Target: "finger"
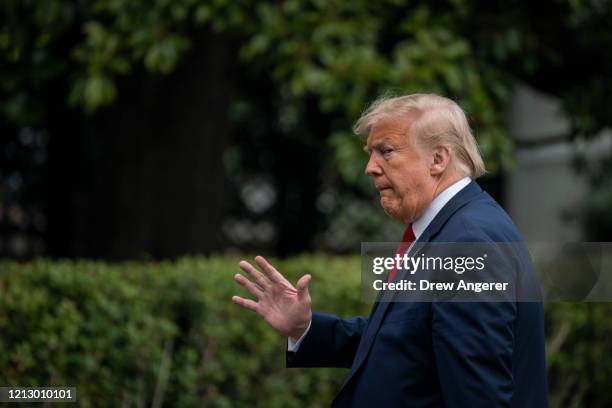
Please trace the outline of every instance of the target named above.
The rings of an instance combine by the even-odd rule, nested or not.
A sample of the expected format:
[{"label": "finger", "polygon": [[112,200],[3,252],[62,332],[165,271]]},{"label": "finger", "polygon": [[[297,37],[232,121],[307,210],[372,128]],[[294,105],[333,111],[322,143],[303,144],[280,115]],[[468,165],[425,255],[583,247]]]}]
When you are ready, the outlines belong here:
[{"label": "finger", "polygon": [[268,287],[270,283],[266,277],[258,270],[247,261],[242,260],[239,264],[240,268],[249,275],[262,290]]},{"label": "finger", "polygon": [[312,278],[310,274],[306,274],[299,279],[297,283],[298,299],[303,300],[307,299],[309,296],[309,291],[308,287],[310,282]]},{"label": "finger", "polygon": [[257,256],[255,259],[259,267],[265,272],[269,279],[273,282],[280,283],[284,283],[288,284],[292,286],[288,280],[269,263],[265,258],[261,256]]},{"label": "finger", "polygon": [[261,289],[252,282],[245,277],[240,274],[236,274],[233,279],[242,286],[250,293],[256,297],[258,299],[262,298],[263,293]]},{"label": "finger", "polygon": [[257,312],[258,307],[258,303],[252,300],[243,298],[239,296],[233,296],[232,299],[233,302],[243,307],[252,311]]}]

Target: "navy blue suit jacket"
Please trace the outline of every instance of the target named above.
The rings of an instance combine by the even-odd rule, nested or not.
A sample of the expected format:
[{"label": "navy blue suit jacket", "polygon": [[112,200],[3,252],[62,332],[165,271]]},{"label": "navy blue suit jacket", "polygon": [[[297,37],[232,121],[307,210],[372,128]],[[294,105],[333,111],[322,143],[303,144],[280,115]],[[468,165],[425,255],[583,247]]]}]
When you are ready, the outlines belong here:
[{"label": "navy blue suit jacket", "polygon": [[[375,303],[370,316],[341,319],[333,315],[314,313],[310,330],[295,353],[287,352],[287,367],[349,367],[350,371],[331,406],[338,407],[547,407],[547,394],[544,340],[544,322],[542,302],[503,302],[411,302]],[[485,192],[475,182],[471,182],[448,202],[422,234],[417,243],[438,242],[522,242],[520,235],[505,211]],[[534,271],[527,250],[518,259],[508,259],[518,270],[519,279],[534,279]]]}]

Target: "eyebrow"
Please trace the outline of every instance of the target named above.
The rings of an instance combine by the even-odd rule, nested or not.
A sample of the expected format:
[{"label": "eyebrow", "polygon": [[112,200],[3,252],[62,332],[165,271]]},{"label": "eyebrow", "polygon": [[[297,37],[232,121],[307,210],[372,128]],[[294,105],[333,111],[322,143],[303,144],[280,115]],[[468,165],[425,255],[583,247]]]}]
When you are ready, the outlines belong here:
[{"label": "eyebrow", "polygon": [[373,150],[379,150],[383,146],[388,146],[393,147],[393,144],[389,143],[388,141],[383,139],[384,140],[379,141],[374,144],[373,143],[372,149],[367,145],[367,144],[363,146],[363,151],[369,154],[373,148]]}]

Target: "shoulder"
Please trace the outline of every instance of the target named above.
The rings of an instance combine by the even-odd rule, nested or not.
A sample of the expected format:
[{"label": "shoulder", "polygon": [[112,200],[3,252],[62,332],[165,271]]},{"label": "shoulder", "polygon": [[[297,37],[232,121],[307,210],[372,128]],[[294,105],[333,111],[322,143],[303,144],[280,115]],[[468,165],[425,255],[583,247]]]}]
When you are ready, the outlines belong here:
[{"label": "shoulder", "polygon": [[487,193],[483,192],[457,210],[447,221],[436,238],[437,241],[455,242],[459,241],[470,242],[514,242],[523,240],[517,228],[505,210]]}]

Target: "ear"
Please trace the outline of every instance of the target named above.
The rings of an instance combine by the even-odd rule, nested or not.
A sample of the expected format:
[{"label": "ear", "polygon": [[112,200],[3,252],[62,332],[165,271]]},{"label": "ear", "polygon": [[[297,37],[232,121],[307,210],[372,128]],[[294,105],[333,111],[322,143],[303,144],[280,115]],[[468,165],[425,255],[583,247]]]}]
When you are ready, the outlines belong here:
[{"label": "ear", "polygon": [[430,173],[431,176],[439,176],[444,173],[450,164],[450,150],[449,146],[445,145],[438,145],[433,149],[431,158]]}]

